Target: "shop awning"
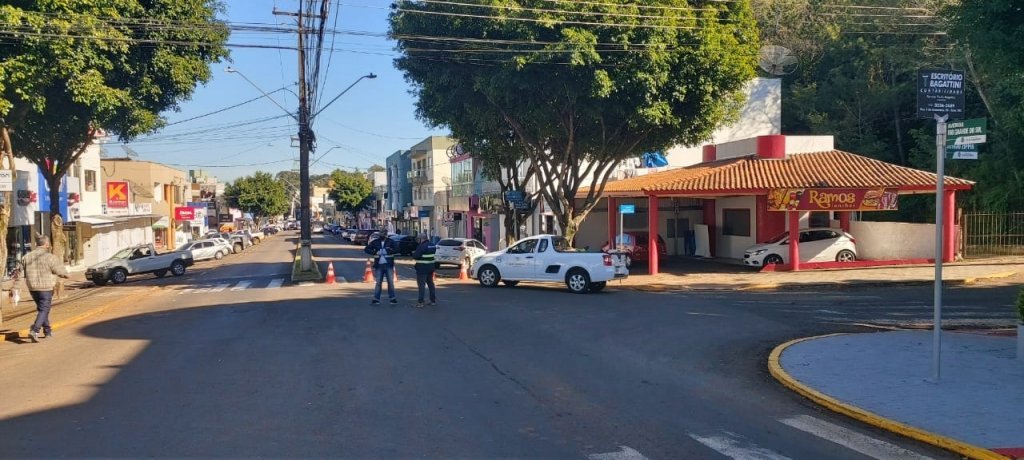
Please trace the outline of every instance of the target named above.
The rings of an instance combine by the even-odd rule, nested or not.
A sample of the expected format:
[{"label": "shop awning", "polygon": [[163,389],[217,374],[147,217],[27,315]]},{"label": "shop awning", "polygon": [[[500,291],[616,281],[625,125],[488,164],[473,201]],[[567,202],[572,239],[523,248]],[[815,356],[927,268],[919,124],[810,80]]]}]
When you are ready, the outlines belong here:
[{"label": "shop awning", "polygon": [[163,216],[158,220],[152,224],[152,228],[157,229],[164,229],[168,228],[169,222],[169,220],[167,216]]},{"label": "shop awning", "polygon": [[89,225],[95,228],[98,227],[105,227],[114,225],[115,221],[102,218],[86,216],[82,216],[84,217],[79,217],[76,221]]}]

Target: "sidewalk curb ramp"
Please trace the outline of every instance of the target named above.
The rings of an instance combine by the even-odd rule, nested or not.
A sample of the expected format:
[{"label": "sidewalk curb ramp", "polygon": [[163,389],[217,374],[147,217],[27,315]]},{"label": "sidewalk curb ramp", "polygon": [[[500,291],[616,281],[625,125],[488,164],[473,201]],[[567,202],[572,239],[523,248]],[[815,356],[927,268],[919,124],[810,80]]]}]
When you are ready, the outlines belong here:
[{"label": "sidewalk curb ramp", "polygon": [[[147,289],[123,296],[112,298],[109,302],[87,309],[79,314],[63,320],[51,323],[54,329],[58,329],[81,321],[85,319],[105,311],[115,306],[120,303],[132,300],[138,297],[144,296],[162,288],[159,286],[153,286]],[[10,331],[3,333],[2,341],[17,341],[23,338],[28,338],[29,329],[25,328],[17,331]],[[55,308],[60,305],[54,305]]]},{"label": "sidewalk curb ramp", "polygon": [[826,395],[806,385],[789,375],[781,366],[781,355],[789,347],[801,342],[846,334],[841,333],[795,339],[777,346],[772,351],[768,360],[768,367],[771,375],[780,383],[815,403],[828,409],[885,430],[929,444],[977,460],[1006,460],[1009,458],[987,449],[986,449],[879,416],[871,412],[846,403]]}]

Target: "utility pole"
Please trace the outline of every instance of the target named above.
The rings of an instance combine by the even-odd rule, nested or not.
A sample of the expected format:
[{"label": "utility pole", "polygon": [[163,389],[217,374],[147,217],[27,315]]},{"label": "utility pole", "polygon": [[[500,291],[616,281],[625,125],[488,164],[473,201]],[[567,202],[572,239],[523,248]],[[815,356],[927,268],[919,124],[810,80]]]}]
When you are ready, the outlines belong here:
[{"label": "utility pole", "polygon": [[299,103],[298,112],[300,163],[300,254],[300,272],[312,272],[311,231],[311,220],[309,164],[309,159],[313,144],[313,132],[310,125],[310,111],[308,103],[308,92],[305,69],[305,31],[302,20],[306,17],[317,17],[324,21],[322,16],[302,12],[302,2],[299,2],[299,13],[282,12],[275,9],[273,15],[292,16],[297,18],[298,51],[298,65]]}]

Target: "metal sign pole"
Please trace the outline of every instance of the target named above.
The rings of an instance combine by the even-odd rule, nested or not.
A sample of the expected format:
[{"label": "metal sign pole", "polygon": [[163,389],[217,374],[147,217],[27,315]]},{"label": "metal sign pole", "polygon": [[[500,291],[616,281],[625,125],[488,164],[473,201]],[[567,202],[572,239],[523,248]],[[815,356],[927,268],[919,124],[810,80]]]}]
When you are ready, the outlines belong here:
[{"label": "metal sign pole", "polygon": [[937,151],[936,206],[935,262],[934,301],[932,383],[938,383],[941,375],[941,330],[942,308],[942,279],[943,257],[943,219],[944,197],[944,164],[946,145],[948,115],[935,116],[937,131],[936,143]]}]

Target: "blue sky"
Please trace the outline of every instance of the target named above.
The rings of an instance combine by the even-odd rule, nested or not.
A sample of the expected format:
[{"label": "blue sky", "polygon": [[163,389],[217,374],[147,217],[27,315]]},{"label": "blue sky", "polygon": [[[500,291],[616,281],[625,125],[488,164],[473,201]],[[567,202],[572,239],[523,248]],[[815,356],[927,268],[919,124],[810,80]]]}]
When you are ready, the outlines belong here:
[{"label": "blue sky", "polygon": [[[224,112],[190,121],[184,120],[231,106],[259,96],[260,92],[238,75],[224,72],[226,67],[236,68],[265,91],[270,92],[297,82],[297,53],[293,50],[231,48],[231,62],[213,65],[213,78],[207,85],[198,87],[191,100],[181,103],[180,111],[163,114],[171,125],[152,135],[138,138],[127,146],[142,159],[171,165],[181,170],[204,169],[224,182],[261,170],[273,173],[297,167],[298,148],[293,147],[290,138],[297,133],[296,123],[271,101],[263,98]],[[311,169],[312,173],[326,173],[340,166],[366,168],[374,164],[383,164],[386,157],[397,150],[408,148],[430,135],[445,135],[443,131],[431,131],[414,116],[414,99],[409,93],[409,86],[391,62],[394,58],[393,43],[385,38],[390,2],[377,0],[334,0],[328,26],[332,26],[338,12],[336,30],[347,31],[333,36],[335,53],[324,52],[322,67],[330,60],[329,71],[321,81],[322,107],[358,78],[372,72],[378,78],[362,80],[318,116],[314,126],[318,139],[318,148],[312,158],[323,157]],[[231,22],[294,25],[294,18],[272,15],[273,10],[296,11],[297,0],[227,0],[224,18]],[[295,34],[251,33],[233,33],[228,42],[277,46],[296,46]],[[297,106],[297,97],[285,90],[271,95],[288,110],[294,112]],[[125,149],[117,143],[103,146],[107,156],[125,156]],[[331,47],[331,35],[325,39],[325,48]],[[243,125],[261,119],[270,120]]]}]

